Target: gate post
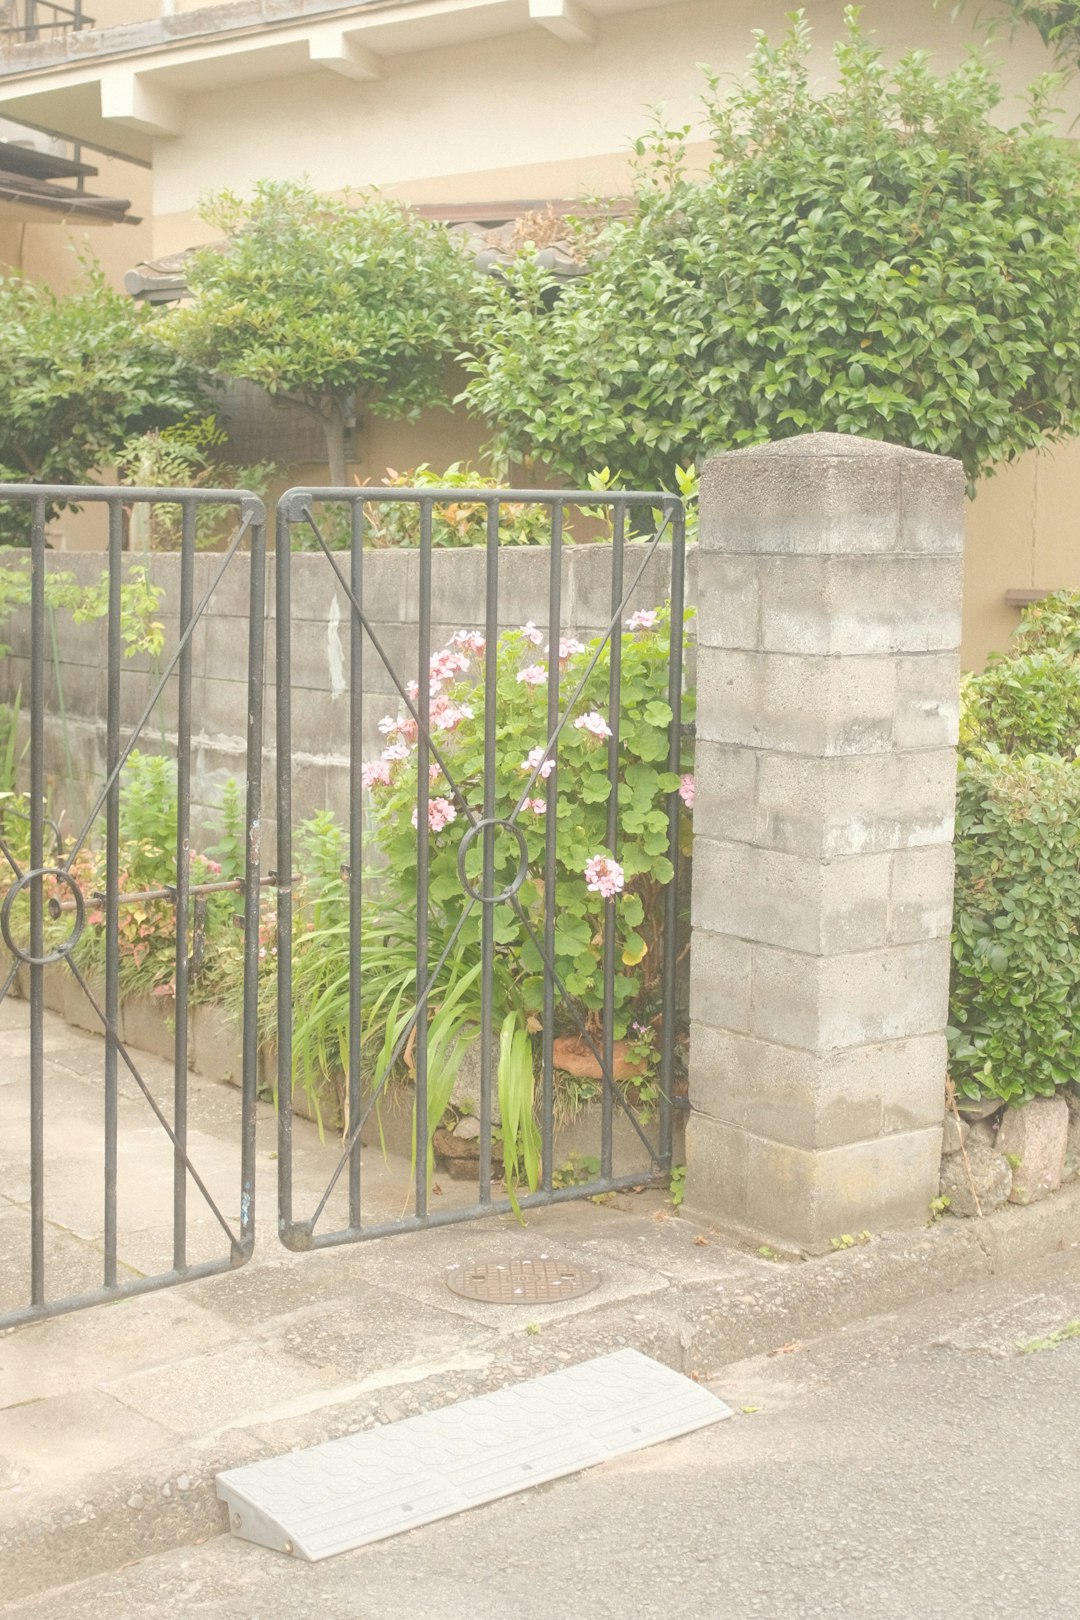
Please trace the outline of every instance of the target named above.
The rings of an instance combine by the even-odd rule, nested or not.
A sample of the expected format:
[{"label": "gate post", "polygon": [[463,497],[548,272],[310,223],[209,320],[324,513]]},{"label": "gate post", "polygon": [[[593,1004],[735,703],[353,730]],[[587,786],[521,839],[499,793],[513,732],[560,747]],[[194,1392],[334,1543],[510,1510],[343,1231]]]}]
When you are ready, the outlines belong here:
[{"label": "gate post", "polygon": [[692,918],[690,1101],[685,1205],[699,1215],[816,1252],[841,1234],[925,1221],[938,1187],[946,1058],[961,607],[964,479],[958,462],[873,441],[824,432],[719,456],[703,472],[700,526],[698,712]]}]

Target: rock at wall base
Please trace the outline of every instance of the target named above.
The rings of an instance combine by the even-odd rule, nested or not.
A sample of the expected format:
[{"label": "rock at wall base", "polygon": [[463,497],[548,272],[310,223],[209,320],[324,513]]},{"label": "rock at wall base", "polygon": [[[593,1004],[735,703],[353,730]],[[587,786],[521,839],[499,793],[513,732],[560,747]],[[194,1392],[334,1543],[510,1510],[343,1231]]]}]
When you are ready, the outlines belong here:
[{"label": "rock at wall base", "polygon": [[998,1134],[997,1150],[1013,1164],[1013,1182],[1010,1198],[1013,1203],[1026,1204],[1040,1201],[1062,1185],[1070,1118],[1069,1108],[1064,1096],[1034,1098],[1020,1107],[1007,1109]]},{"label": "rock at wall base", "polygon": [[958,1118],[951,1110],[946,1113],[944,1123],[942,1153],[947,1156],[959,1151],[966,1141],[969,1135],[971,1127],[963,1118]]},{"label": "rock at wall base", "polygon": [[972,1135],[966,1144],[966,1164],[964,1153],[956,1152],[945,1157],[942,1164],[940,1194],[949,1199],[950,1213],[964,1217],[977,1217],[980,1213],[984,1216],[1000,1208],[1008,1201],[1012,1187],[1012,1173],[1008,1161],[982,1138]]}]

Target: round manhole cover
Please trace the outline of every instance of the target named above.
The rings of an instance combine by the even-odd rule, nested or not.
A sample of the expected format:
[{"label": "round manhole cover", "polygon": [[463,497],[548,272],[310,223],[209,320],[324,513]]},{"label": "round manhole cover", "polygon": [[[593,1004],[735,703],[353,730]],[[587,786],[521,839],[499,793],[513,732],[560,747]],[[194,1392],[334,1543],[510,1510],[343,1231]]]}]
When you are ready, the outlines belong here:
[{"label": "round manhole cover", "polygon": [[451,1266],[446,1273],[447,1285],[456,1295],[479,1302],[512,1305],[555,1303],[581,1297],[596,1288],[600,1282],[600,1275],[571,1263],[542,1256],[536,1259],[505,1259]]}]

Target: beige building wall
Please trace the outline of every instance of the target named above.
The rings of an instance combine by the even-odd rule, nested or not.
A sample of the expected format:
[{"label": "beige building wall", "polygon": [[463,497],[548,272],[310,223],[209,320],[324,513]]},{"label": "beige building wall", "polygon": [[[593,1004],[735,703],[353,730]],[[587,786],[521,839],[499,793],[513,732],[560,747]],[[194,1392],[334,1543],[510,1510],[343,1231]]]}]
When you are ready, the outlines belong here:
[{"label": "beige building wall", "polygon": [[1020,608],[1005,601],[1008,591],[1080,588],[1080,439],[1045,453],[1030,453],[980,485],[976,499],[968,505],[966,529],[963,658],[967,668],[981,668],[990,652],[1002,649],[1019,621]]},{"label": "beige building wall", "polygon": [[150,171],[134,164],[85,151],[84,159],[98,168],[99,174],[87,181],[87,189],[101,195],[130,198],[132,213],[140,218],[139,224],[114,224],[65,221],[60,215],[41,215],[34,220],[0,216],[0,268],[46,283],[59,293],[67,290],[80,275],[80,257],[90,256],[101,264],[111,286],[122,289],[125,272],[152,251],[152,177]]},{"label": "beige building wall", "polygon": [[[625,177],[630,140],[648,127],[651,109],[661,105],[667,123],[701,125],[702,62],[722,75],[742,74],[755,27],[782,33],[790,0],[686,0],[602,18],[594,45],[574,48],[538,28],[496,38],[384,58],[382,79],[358,82],[320,69],[187,95],[183,134],[154,142],[155,251],[174,252],[212,234],[197,220],[198,199],[220,186],[245,191],[261,178],[308,177],[319,190],[333,191],[377,185],[415,201],[476,201],[538,195],[572,197],[619,186]],[[953,23],[950,6],[930,0],[866,0],[862,19],[891,57],[916,46],[929,48],[941,69],[958,64],[972,38],[975,5]],[[1018,118],[1022,88],[1048,65],[1036,32],[1024,29],[1003,51],[1004,120]],[[832,77],[831,45],[842,29],[843,0],[811,0],[806,9],[814,30],[816,64],[825,78]],[[1080,86],[1073,84],[1064,98],[1066,126],[1080,111]]]},{"label": "beige building wall", "polygon": [[[723,75],[742,74],[754,27],[780,34],[792,0],[682,0],[601,19],[595,44],[574,48],[538,29],[385,59],[378,81],[355,81],[319,69],[206,91],[187,90],[183,134],[154,141],[152,203],[146,172],[102,158],[98,190],[141,191],[132,201],[153,223],[136,230],[114,227],[74,233],[61,226],[28,225],[19,232],[0,220],[0,258],[62,286],[74,272],[71,237],[88,238],[115,283],[138,258],[184,249],[215,235],[196,215],[200,195],[215,188],[249,189],[260,178],[308,177],[318,189],[335,192],[376,185],[417,204],[579,196],[620,190],[627,183],[629,140],[648,125],[650,107],[661,106],[666,123],[701,125],[702,61]],[[968,510],[964,659],[972,667],[1005,642],[1019,615],[1004,602],[1008,589],[1080,585],[1080,549],[1074,536],[1080,497],[1080,443],[1043,456],[1029,456],[985,482]],[[485,429],[462,414],[443,412],[400,427],[374,419],[356,434],[354,475],[378,479],[385,468],[477,458]],[[955,21],[946,0],[865,0],[863,20],[891,57],[914,46],[927,47],[940,69],[961,61],[981,10],[970,3]],[[1017,120],[1022,88],[1049,65],[1035,32],[1027,29],[998,42],[1006,94],[1001,120]],[[842,26],[843,0],[807,0],[817,68],[831,76],[830,49]],[[155,0],[99,0],[93,12],[101,25],[159,15]],[[325,475],[306,434],[290,462],[297,479],[316,481]],[[92,523],[66,517],[57,528],[69,546],[96,540]],[[1080,79],[1062,92],[1064,131],[1080,113]]]}]

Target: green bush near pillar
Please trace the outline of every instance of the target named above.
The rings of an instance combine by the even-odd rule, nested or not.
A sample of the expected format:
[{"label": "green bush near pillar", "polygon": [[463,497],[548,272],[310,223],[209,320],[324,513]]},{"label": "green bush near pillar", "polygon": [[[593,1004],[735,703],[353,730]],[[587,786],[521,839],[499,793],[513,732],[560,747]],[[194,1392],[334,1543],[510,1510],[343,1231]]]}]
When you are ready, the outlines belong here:
[{"label": "green bush near pillar", "polygon": [[950,1015],[950,1072],[959,1092],[972,1098],[991,1094],[1014,1104],[1054,1091],[1080,1074],[1080,739],[1080,596],[1061,592],[1028,610],[1015,638],[1013,655],[998,659],[966,684],[961,740],[967,751],[959,771],[956,836],[956,882]]}]

